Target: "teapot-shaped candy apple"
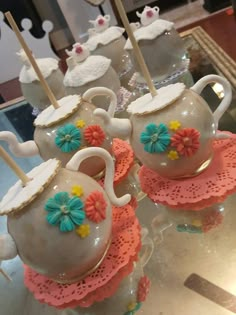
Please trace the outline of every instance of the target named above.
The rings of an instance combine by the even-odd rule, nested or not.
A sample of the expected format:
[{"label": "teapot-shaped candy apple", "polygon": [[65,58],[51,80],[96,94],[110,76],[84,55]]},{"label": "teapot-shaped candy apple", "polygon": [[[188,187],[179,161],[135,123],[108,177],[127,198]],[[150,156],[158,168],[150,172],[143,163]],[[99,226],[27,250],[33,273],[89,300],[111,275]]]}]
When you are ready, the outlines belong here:
[{"label": "teapot-shaped candy apple", "polygon": [[[27,174],[28,180],[23,187],[20,180],[11,188],[0,203],[0,215],[8,215],[8,234],[0,237],[0,259],[10,259],[18,254],[26,265],[40,273],[58,282],[65,283],[73,282],[83,278],[95,270],[101,263],[110,245],[112,226],[112,204],[122,206],[130,201],[130,195],[125,195],[120,198],[115,197],[113,187],[114,165],[112,158],[107,151],[101,148],[87,148],[76,153],[68,163],[65,168],[61,168],[59,160],[53,159],[49,160],[36,167]],[[103,159],[106,163],[105,192],[97,182],[85,174],[77,171],[83,160],[96,155]]]},{"label": "teapot-shaped candy apple", "polygon": [[[111,66],[111,60],[105,57],[101,56],[90,56],[90,53],[87,47],[76,42],[73,46],[72,52],[67,50],[67,54],[70,56],[67,60],[68,68],[64,78],[64,83],[67,95],[82,94],[90,88],[95,87],[106,87],[112,90],[117,94],[120,88],[120,82],[118,76],[114,70]],[[100,96],[94,98],[93,102],[95,106],[107,109],[108,105],[106,99]]]},{"label": "teapot-shaped candy apple", "polygon": [[[231,86],[227,80],[217,75],[208,75],[199,80],[192,88],[187,89],[183,83],[177,83],[162,88],[158,90],[158,94],[152,98],[150,93],[139,98],[130,104],[127,110],[131,114],[130,119],[123,119],[111,118],[107,112],[102,109],[95,109],[95,115],[103,119],[108,131],[112,136],[128,138],[136,156],[145,166],[157,172],[160,176],[176,179],[186,177],[195,176],[206,168],[209,164],[213,156],[213,149],[212,142],[218,137],[223,135],[217,135],[218,121],[229,106],[231,101],[232,95]],[[200,95],[205,86],[215,82],[222,84],[224,91],[224,97],[217,109],[212,113],[208,105]]]},{"label": "teapot-shaped candy apple", "polygon": [[[112,151],[112,139],[105,131],[103,121],[98,117],[94,116],[93,111],[97,108],[86,100],[86,94],[82,98],[78,95],[71,95],[65,97],[58,101],[60,107],[55,109],[52,105],[39,114],[33,123],[36,127],[34,134],[34,141],[28,141],[24,143],[19,143],[15,135],[9,131],[0,132],[0,140],[5,140],[9,145],[12,152],[17,156],[31,156],[39,154],[45,160],[55,157],[61,161],[64,167],[74,154],[79,150],[88,146],[92,146],[101,147],[110,152]],[[90,157],[81,164],[81,171],[90,176],[95,176],[101,173],[104,169],[104,163],[99,157]],[[96,88],[96,95],[105,95],[111,97],[110,114],[113,115],[116,104],[116,95],[108,89],[102,88]],[[89,94],[89,90],[86,92]]]},{"label": "teapot-shaped candy apple", "polygon": [[[173,23],[165,20],[159,19],[159,8],[155,7],[153,8],[146,6],[141,14],[137,12],[137,16],[141,18],[141,24],[143,25],[134,32],[135,37],[138,42],[143,55],[153,80],[156,81],[161,81],[183,66],[183,62],[186,58],[186,53],[184,43],[175,29]],[[128,39],[125,45],[125,49],[129,52],[132,62],[138,74],[136,80],[139,82],[144,82],[144,79],[142,75],[138,64],[134,55],[133,47],[129,39]]]},{"label": "teapot-shaped candy apple", "polygon": [[130,72],[132,67],[128,54],[124,49],[125,43],[126,42],[125,38],[122,34],[124,33],[124,29],[116,26],[109,26],[110,16],[108,15],[103,16],[99,15],[94,21],[88,21],[95,27],[88,30],[89,36],[88,40],[85,44],[93,55],[101,55],[110,59],[111,59],[111,65],[118,74],[121,80],[126,78],[124,77],[132,75],[128,72]]},{"label": "teapot-shaped candy apple", "polygon": [[[41,111],[50,105],[49,99],[45,93],[35,72],[31,64],[24,51],[21,49],[18,55],[24,65],[20,72],[19,79],[21,87],[22,93],[26,100],[33,106],[37,108]],[[39,59],[35,59],[41,71],[43,76],[47,82],[51,89],[57,99],[59,99],[65,96],[65,91],[63,83],[64,76],[59,68],[58,64],[58,60],[51,58],[43,58]]]}]

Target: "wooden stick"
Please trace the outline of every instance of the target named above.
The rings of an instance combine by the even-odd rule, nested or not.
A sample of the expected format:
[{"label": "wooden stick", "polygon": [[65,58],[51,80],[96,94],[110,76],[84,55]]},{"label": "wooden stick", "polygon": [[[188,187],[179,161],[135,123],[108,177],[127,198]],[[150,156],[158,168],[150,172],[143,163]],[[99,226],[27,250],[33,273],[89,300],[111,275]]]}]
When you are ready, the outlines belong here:
[{"label": "wooden stick", "polygon": [[157,95],[157,92],[153,83],[148,69],[140,49],[134,35],[129,23],[127,16],[122,3],[121,0],[115,0],[116,6],[120,16],[125,28],[129,38],[133,47],[134,53],[138,63],[142,72],[143,76],[145,79],[149,88],[150,92],[152,96],[153,97]]},{"label": "wooden stick", "polygon": [[20,179],[22,182],[23,186],[27,186],[26,185],[30,180],[30,179],[16,163],[2,147],[0,145],[0,157],[2,157],[2,158],[15,173]]},{"label": "wooden stick", "polygon": [[54,108],[59,108],[59,105],[55,97],[47,83],[42,74],[30,50],[21,34],[18,27],[15,22],[15,21],[10,12],[6,12],[5,15],[9,23],[16,35],[29,60],[36,73],[45,92]]},{"label": "wooden stick", "polygon": [[6,274],[2,268],[0,268],[0,272],[8,281],[12,282],[12,279],[8,276],[7,272]]}]

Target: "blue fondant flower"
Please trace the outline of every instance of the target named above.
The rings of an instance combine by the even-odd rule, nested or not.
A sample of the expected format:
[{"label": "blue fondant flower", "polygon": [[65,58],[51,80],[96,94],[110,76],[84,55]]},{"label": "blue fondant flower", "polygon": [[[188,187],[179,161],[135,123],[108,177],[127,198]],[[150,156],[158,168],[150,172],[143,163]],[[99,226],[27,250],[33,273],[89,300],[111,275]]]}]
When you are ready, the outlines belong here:
[{"label": "blue fondant flower", "polygon": [[55,139],[55,144],[60,148],[62,152],[68,153],[75,150],[79,149],[79,148],[81,144],[81,131],[72,124],[66,124],[58,129],[57,132]]},{"label": "blue fondant flower", "polygon": [[154,124],[155,123],[151,123],[146,126],[146,130],[140,134],[140,142],[144,144],[144,150],[150,153],[161,153],[165,151],[170,143],[171,137],[168,131],[168,129],[166,125],[162,123],[158,125]]},{"label": "blue fondant flower", "polygon": [[129,307],[127,307],[131,309],[123,315],[133,315],[141,308],[142,304],[143,303],[139,302],[137,303],[131,303]]},{"label": "blue fondant flower", "polygon": [[60,231],[65,232],[71,231],[75,229],[75,226],[81,225],[83,223],[85,216],[85,212],[83,211],[84,205],[80,198],[76,197],[70,198],[68,192],[59,192],[52,198],[48,199],[45,205],[45,209],[48,213],[47,218],[48,223],[55,226],[59,224]]}]

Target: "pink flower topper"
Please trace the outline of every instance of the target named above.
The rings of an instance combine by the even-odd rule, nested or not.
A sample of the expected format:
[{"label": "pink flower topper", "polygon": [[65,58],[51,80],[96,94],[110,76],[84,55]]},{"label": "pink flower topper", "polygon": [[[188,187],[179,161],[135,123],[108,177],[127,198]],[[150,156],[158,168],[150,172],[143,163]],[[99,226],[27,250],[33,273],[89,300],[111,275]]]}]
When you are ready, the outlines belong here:
[{"label": "pink flower topper", "polygon": [[105,134],[101,127],[98,125],[91,125],[87,127],[86,127],[84,131],[84,137],[85,139],[90,145],[95,146],[101,146],[105,139]]},{"label": "pink flower topper", "polygon": [[154,14],[152,10],[147,10],[146,12],[146,16],[150,18],[153,17]]},{"label": "pink flower topper", "polygon": [[78,55],[79,54],[83,53],[83,48],[79,45],[77,45],[75,49],[75,51]]},{"label": "pink flower topper", "polygon": [[199,131],[193,128],[185,128],[183,129],[178,131],[172,136],[171,141],[171,146],[176,148],[177,152],[181,155],[188,157],[194,155],[197,151],[200,145],[199,139],[200,135]]},{"label": "pink flower topper", "polygon": [[102,26],[103,24],[104,26],[105,20],[103,18],[99,18],[98,20],[98,24]]}]

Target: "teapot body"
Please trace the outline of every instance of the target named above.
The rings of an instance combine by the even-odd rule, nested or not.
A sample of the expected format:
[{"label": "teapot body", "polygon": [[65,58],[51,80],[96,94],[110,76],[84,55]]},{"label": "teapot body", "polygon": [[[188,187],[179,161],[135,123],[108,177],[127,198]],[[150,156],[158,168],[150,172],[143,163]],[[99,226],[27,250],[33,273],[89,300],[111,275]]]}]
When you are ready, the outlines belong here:
[{"label": "teapot body", "polygon": [[[33,201],[20,212],[12,216],[8,216],[8,228],[9,232],[15,241],[19,255],[24,263],[39,273],[44,275],[58,282],[65,283],[71,283],[92,272],[101,262],[109,247],[111,239],[112,218],[111,205],[109,200],[106,194],[97,182],[86,175],[81,173],[70,171],[66,169],[60,169],[58,174],[54,177],[47,188]],[[72,212],[74,206],[72,202],[73,196],[73,188],[77,185],[81,185],[82,189],[80,199],[82,203],[81,210],[86,214],[79,226],[76,225],[72,231],[61,231],[58,225],[47,222],[47,215],[58,215],[64,208],[72,210],[70,218],[73,221]],[[103,221],[96,223],[87,214],[87,202],[95,192],[98,194],[100,199],[95,201],[103,202],[104,214]],[[55,195],[64,193],[68,192],[69,200],[61,197],[60,202],[55,203]],[[45,211],[50,198],[53,199],[54,205],[50,211]]]},{"label": "teapot body", "polygon": [[[110,89],[116,94],[117,94],[120,88],[120,82],[118,77],[116,73],[112,67],[110,66],[104,75],[97,79],[82,85],[73,87],[71,86],[67,86],[65,87],[67,96],[68,95],[72,95],[77,94],[82,95],[89,89],[95,87],[105,87]],[[93,104],[97,107],[107,109],[109,105],[109,100],[105,98],[103,97],[105,96],[97,96],[93,98]]]},{"label": "teapot body", "polygon": [[[38,108],[40,111],[43,110],[51,104],[51,103],[46,94],[39,81],[35,81],[28,83],[24,83],[20,82],[22,93],[26,100],[34,107]],[[52,73],[46,78],[45,79],[56,98],[56,99],[60,99],[65,96],[65,91],[63,83],[64,76],[60,69],[59,68],[57,69],[52,71]]]},{"label": "teapot body", "polygon": [[[112,138],[104,132],[103,123],[101,119],[92,115],[96,107],[89,103],[82,101],[77,110],[73,114],[49,127],[41,127],[37,126],[34,133],[34,140],[38,147],[40,155],[44,160],[47,160],[55,157],[61,161],[63,166],[65,166],[74,154],[79,150],[87,146],[98,146],[105,149],[111,153],[112,151]],[[90,157],[81,163],[80,171],[90,176],[95,176],[104,170],[105,165],[103,160],[98,157]],[[68,147],[66,151],[58,145],[64,136],[59,133],[69,126],[71,127],[71,132],[75,132],[79,137],[81,139],[76,140],[76,147]],[[93,127],[97,133],[97,138],[94,145],[92,145],[93,141],[92,137],[93,131]]]},{"label": "teapot body", "polygon": [[[139,46],[142,52],[143,56],[148,68],[152,78],[155,81],[159,81],[163,80],[173,73],[177,71],[181,67],[186,54],[184,43],[176,30],[173,27],[170,31],[166,31],[152,40],[148,39],[143,39],[139,41]],[[142,76],[140,68],[135,58],[133,49],[129,50],[131,60],[136,70],[139,74],[137,80],[141,83],[145,82],[145,80]]]},{"label": "teapot body", "polygon": [[184,177],[188,177],[196,175],[205,169],[209,164],[213,155],[213,148],[212,143],[216,134],[216,126],[212,112],[203,98],[193,91],[185,89],[181,96],[171,104],[160,110],[141,115],[133,114],[130,119],[132,126],[132,133],[130,138],[130,142],[137,158],[146,166],[155,171],[161,176],[176,179]]}]

